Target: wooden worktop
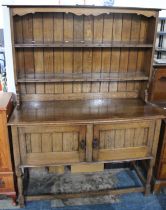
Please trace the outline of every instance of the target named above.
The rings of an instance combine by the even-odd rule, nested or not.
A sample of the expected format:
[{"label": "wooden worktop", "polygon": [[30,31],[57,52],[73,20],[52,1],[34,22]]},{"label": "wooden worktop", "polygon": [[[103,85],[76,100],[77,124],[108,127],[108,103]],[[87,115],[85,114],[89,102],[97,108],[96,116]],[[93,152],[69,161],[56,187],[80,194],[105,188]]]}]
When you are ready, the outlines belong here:
[{"label": "wooden worktop", "polygon": [[9,122],[9,125],[35,124],[42,123],[49,123],[51,124],[67,122],[72,123],[76,122],[77,123],[84,123],[100,121],[104,122],[105,121],[131,119],[132,120],[139,118],[146,119],[153,118],[163,118],[163,114],[162,110],[152,106],[144,103],[141,99],[99,99],[97,100],[86,100],[70,101],[38,102],[24,102],[19,110],[15,109],[15,110]]}]

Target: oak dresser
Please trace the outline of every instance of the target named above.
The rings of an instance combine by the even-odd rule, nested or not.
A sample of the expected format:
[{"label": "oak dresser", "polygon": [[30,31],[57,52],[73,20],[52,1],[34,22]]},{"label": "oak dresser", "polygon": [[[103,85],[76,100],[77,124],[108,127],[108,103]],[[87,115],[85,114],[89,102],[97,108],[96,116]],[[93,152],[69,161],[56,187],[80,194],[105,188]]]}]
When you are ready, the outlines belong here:
[{"label": "oak dresser", "polygon": [[[158,16],[158,9],[121,8],[112,7],[76,6],[17,6],[7,5],[10,9],[12,30],[14,69],[17,94],[17,106],[9,122],[12,129],[13,144],[19,195],[18,198],[21,208],[24,204],[24,200],[51,198],[64,198],[112,193],[141,192],[150,193],[152,173],[156,155],[162,115],[160,110],[146,103],[148,86],[151,79],[151,73]],[[23,182],[25,169],[33,167],[49,167],[84,163],[85,164],[108,163],[128,161],[134,164],[138,159],[147,162],[147,171],[146,180],[144,180],[137,169],[138,175],[143,183],[141,186],[124,189],[112,189],[99,192],[84,192],[76,194],[41,195],[34,196],[28,195],[24,196]]]}]

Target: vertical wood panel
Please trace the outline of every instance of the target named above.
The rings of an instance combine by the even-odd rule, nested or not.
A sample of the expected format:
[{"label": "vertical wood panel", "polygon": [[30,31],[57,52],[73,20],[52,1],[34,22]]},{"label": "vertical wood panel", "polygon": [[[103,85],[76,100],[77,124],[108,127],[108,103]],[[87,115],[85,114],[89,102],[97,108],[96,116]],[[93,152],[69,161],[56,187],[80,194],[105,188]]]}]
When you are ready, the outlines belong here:
[{"label": "vertical wood panel", "polygon": [[[73,41],[74,36],[73,31],[74,28],[73,23],[73,15],[71,14],[64,14],[64,41]],[[64,73],[72,73],[73,71],[73,49],[71,48],[67,48],[69,49],[64,49]],[[64,83],[64,93],[72,93],[73,89],[73,85],[70,83]]]},{"label": "vertical wood panel", "polygon": [[[141,15],[140,30],[140,34],[139,38],[140,42],[147,43],[148,40],[147,31],[148,24],[146,23],[148,23],[146,18],[142,16]],[[145,53],[145,49],[139,49],[138,52],[138,56],[137,60],[138,58],[137,65],[137,71],[144,71],[145,73],[145,66],[144,66],[146,62],[145,63],[146,58]],[[137,84],[137,88],[140,89],[141,87],[140,83],[138,86]]]},{"label": "vertical wood panel", "polygon": [[[64,73],[72,73],[73,69],[73,55],[71,47],[70,49],[66,48],[64,51]],[[73,89],[73,86],[71,82],[67,82],[69,83],[64,83],[64,93],[72,93]]]},{"label": "vertical wood panel", "polygon": [[148,25],[147,18],[146,18],[143,16],[141,16],[140,31],[140,37],[139,38],[140,42],[145,42],[146,43],[148,37],[147,34],[147,29]]},{"label": "vertical wood panel", "polygon": [[[92,71],[93,73],[98,72],[102,71],[101,70],[101,49],[99,48],[95,49],[93,49],[93,62]],[[100,90],[100,82],[92,82],[92,92],[99,92]]]},{"label": "vertical wood panel", "polygon": [[112,37],[113,23],[113,14],[109,14],[111,15],[103,15],[104,20],[103,31],[103,42],[107,42],[112,41]]},{"label": "vertical wood panel", "polygon": [[26,149],[27,153],[31,153],[32,152],[31,145],[31,134],[25,134],[25,135]]},{"label": "vertical wood panel", "polygon": [[[93,16],[85,16],[84,19],[84,39],[85,43],[87,41],[92,41],[93,39],[93,29],[94,31],[93,25],[94,23]],[[92,52],[92,48],[84,48],[83,51],[83,70],[84,74],[86,72],[90,73],[92,70],[92,63],[93,59],[92,61],[93,56]],[[87,82],[83,84],[82,88],[83,92],[90,92],[91,90],[91,83],[89,82]]]},{"label": "vertical wood panel", "polygon": [[114,14],[113,30],[113,41],[121,41],[122,31],[122,14]]},{"label": "vertical wood panel", "polygon": [[[103,42],[111,42],[113,38],[113,22],[114,18],[113,14],[109,14],[111,15],[103,15],[104,20],[103,27]],[[103,48],[102,53],[102,72],[110,72],[111,70],[111,48]],[[101,92],[106,92],[111,90],[109,89],[113,90],[114,86],[116,90],[116,87],[115,83],[111,83],[111,86],[109,82],[107,83],[101,84]]]},{"label": "vertical wood panel", "polygon": [[63,151],[65,152],[69,152],[73,150],[73,133],[69,132],[65,132],[64,134],[63,132]]},{"label": "vertical wood panel", "polygon": [[124,140],[125,134],[125,130],[123,129],[119,129],[115,131],[115,148],[123,148],[124,146],[124,142],[125,144]]},{"label": "vertical wood panel", "polygon": [[[63,32],[64,28],[63,27],[63,13],[56,13],[58,14],[54,14],[54,39],[55,43],[57,41],[63,41],[63,34],[64,36]],[[55,48],[54,51],[54,72],[57,73],[63,73],[64,66],[63,65],[63,48],[59,49],[61,48]],[[54,85],[55,89],[55,94],[58,93],[63,93],[63,84],[61,83],[57,83]]]},{"label": "vertical wood panel", "polygon": [[149,129],[148,128],[144,128],[144,134],[143,141],[143,145],[147,145],[148,135]]},{"label": "vertical wood panel", "polygon": [[[92,54],[93,56],[92,52],[92,49],[90,48],[84,48],[83,51],[83,69],[82,69],[85,74],[86,72],[89,73],[92,71]],[[85,92],[91,92],[91,83],[89,82],[84,82],[82,86],[82,91]]]},{"label": "vertical wood panel", "polygon": [[135,130],[134,132],[135,129],[133,129],[129,128],[131,129],[126,129],[125,134],[125,147],[132,147],[134,144],[133,145],[134,139]]},{"label": "vertical wood panel", "polygon": [[100,131],[100,132],[99,136],[100,134],[99,138],[100,142],[99,147],[100,149],[104,149],[105,147],[105,137],[106,131]]},{"label": "vertical wood panel", "polygon": [[15,40],[13,40],[17,43],[23,43],[23,30],[22,17],[16,16],[14,18],[14,36]]},{"label": "vertical wood panel", "polygon": [[63,150],[63,138],[62,133],[53,133],[52,137],[53,145],[53,152],[62,152]]},{"label": "vertical wood panel", "polygon": [[[95,16],[94,19],[94,28],[93,41],[96,42],[102,42],[103,38],[103,16],[101,15],[99,16]],[[93,56],[92,60],[93,58],[92,71],[93,73],[97,72],[101,72],[102,62],[101,48],[94,48],[93,51]],[[92,92],[99,92],[100,90],[100,82],[93,82],[92,85]]]},{"label": "vertical wood panel", "polygon": [[[54,72],[54,64],[53,53],[53,49],[45,48],[44,51],[44,68],[45,74],[53,74]],[[54,84],[52,84],[46,83],[45,86],[45,92],[46,94],[48,93],[52,93],[53,95],[54,91]]]},{"label": "vertical wood panel", "polygon": [[[33,49],[31,48],[27,48],[25,49],[24,50],[24,59],[25,73],[28,74],[32,74],[34,78],[34,56]],[[35,93],[36,91],[35,84],[31,83],[30,84],[26,84],[26,92],[30,94],[31,93]]]},{"label": "vertical wood panel", "polygon": [[143,145],[144,133],[144,128],[136,128],[135,130],[134,145],[135,146],[142,146]]},{"label": "vertical wood panel", "polygon": [[[122,15],[120,14],[114,14],[113,26],[112,37],[113,41],[121,41],[122,37]],[[111,61],[111,67],[110,71],[113,72],[119,72],[120,64],[120,57],[121,51],[120,49],[112,48]],[[110,93],[112,91],[117,91],[118,89],[118,83],[116,82],[110,82],[109,89]]]},{"label": "vertical wood panel", "polygon": [[[140,16],[136,15],[138,16],[132,16],[131,31],[131,41],[137,41],[137,42],[139,41],[140,33]],[[138,55],[137,49],[130,49],[129,56],[128,72],[135,72],[137,71]],[[135,87],[133,82],[128,82],[127,85],[127,90],[130,91],[134,90]]]},{"label": "vertical wood panel", "polygon": [[[84,32],[83,34],[83,16],[74,16],[74,41],[78,42],[83,41],[84,37],[83,36]],[[77,73],[81,73],[82,72],[83,64],[83,57],[82,59],[83,55],[82,48],[75,48],[74,51],[74,73],[79,72]],[[73,92],[81,92],[82,90],[82,84],[77,82],[73,84]]]},{"label": "vertical wood panel", "polygon": [[[101,72],[103,72],[108,73],[110,70],[110,63],[111,53],[110,48],[103,48],[102,51],[102,63]],[[108,92],[109,88],[109,82],[101,82],[100,91],[101,92]]]},{"label": "vertical wood panel", "polygon": [[[122,26],[122,31],[121,40],[125,42],[126,42],[130,41],[131,25],[131,15],[123,15]],[[123,48],[121,49],[120,62],[120,68],[119,66],[120,72],[125,72],[123,73],[127,72],[128,66],[129,52],[129,48],[125,49],[127,48]],[[118,86],[118,90],[121,91],[126,91],[126,87],[127,83],[125,82],[121,82]]]},{"label": "vertical wood panel", "polygon": [[25,43],[32,43],[33,39],[33,15],[31,14],[29,14],[22,17],[23,35],[24,44]]},{"label": "vertical wood panel", "polygon": [[94,17],[90,15],[91,16],[85,16],[84,19],[84,41],[92,41],[93,39],[93,34],[94,28],[93,27],[94,21]]},{"label": "vertical wood panel", "polygon": [[[23,37],[24,43],[32,43],[33,39],[33,18],[32,14],[29,14],[22,17],[23,33]],[[34,74],[34,57],[33,48],[28,48],[30,49],[24,49],[24,59],[25,73],[28,74]],[[35,84],[26,84],[26,89],[27,93],[35,93]]]},{"label": "vertical wood panel", "polygon": [[78,132],[74,132],[73,135],[73,146],[72,151],[78,151],[78,148],[79,144],[78,146],[79,140],[79,133]]},{"label": "vertical wood panel", "polygon": [[42,152],[51,152],[52,150],[52,134],[50,133],[45,133],[43,134],[42,135]]},{"label": "vertical wood panel", "polygon": [[32,153],[36,153],[41,152],[41,134],[31,134],[31,141]]},{"label": "vertical wood panel", "polygon": [[[33,20],[33,27],[34,41],[40,43],[44,42],[43,41],[43,19],[42,14],[35,14]],[[43,60],[43,48],[35,48],[34,51],[34,60],[35,70],[35,74],[42,74],[44,73]],[[36,84],[36,92],[37,94],[44,93],[44,84]]]},{"label": "vertical wood panel", "polygon": [[111,131],[106,131],[105,134],[105,148],[107,149],[108,148],[113,149],[115,146],[115,130],[109,130]]},{"label": "vertical wood panel", "polygon": [[[48,43],[50,42],[52,43],[54,39],[54,17],[52,13],[45,13],[43,19],[43,29],[44,39],[44,43]],[[54,56],[53,48],[45,48],[44,51],[44,69],[45,73],[54,73],[54,65],[53,54]],[[49,83],[45,84],[45,93],[54,93],[54,85],[52,84],[47,84]]]},{"label": "vertical wood panel", "polygon": [[[17,49],[16,52],[16,63],[18,74],[19,75],[24,75],[24,78],[26,73],[25,70],[24,62],[25,64],[24,59],[24,49]],[[26,85],[24,84],[20,84],[20,87],[21,93],[26,93]]]}]

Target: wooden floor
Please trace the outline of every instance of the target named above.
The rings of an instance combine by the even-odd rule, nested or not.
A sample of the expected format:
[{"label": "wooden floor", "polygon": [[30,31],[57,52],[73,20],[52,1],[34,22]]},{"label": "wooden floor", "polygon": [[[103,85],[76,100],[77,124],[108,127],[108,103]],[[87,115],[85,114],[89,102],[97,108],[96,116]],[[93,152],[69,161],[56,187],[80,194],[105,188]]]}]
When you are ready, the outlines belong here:
[{"label": "wooden floor", "polygon": [[33,123],[54,123],[67,122],[65,121],[72,122],[84,122],[84,123],[88,122],[92,122],[95,120],[102,121],[106,121],[128,119],[135,119],[140,118],[144,119],[148,118],[148,119],[152,117],[152,119],[156,118],[163,117],[162,114],[161,109],[152,106],[144,103],[142,100],[138,99],[99,99],[95,100],[79,100],[75,101],[71,100],[67,101],[35,102],[23,102],[19,110],[15,109],[15,110],[9,122],[9,126],[15,124],[15,125]]}]

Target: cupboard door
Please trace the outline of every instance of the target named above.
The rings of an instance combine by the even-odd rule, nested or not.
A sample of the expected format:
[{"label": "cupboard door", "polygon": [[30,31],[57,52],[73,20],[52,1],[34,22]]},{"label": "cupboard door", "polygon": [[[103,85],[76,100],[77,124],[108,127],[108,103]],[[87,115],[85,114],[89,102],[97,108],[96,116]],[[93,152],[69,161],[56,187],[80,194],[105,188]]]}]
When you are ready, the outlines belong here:
[{"label": "cupboard door", "polygon": [[11,171],[10,153],[10,149],[8,139],[7,121],[7,119],[6,112],[4,111],[0,111],[0,172],[6,172]]},{"label": "cupboard door", "polygon": [[69,126],[39,126],[30,127],[32,126],[22,127],[18,128],[20,145],[21,159],[22,164],[27,165],[42,165],[67,164],[80,162],[85,160],[86,150],[86,126],[79,125]]},{"label": "cupboard door", "polygon": [[118,123],[118,122],[106,124],[100,124],[94,125],[94,129],[93,150],[93,160],[98,161],[107,161],[133,159],[143,158],[151,155],[151,152],[153,143],[155,123],[154,121],[146,120],[142,121],[133,122],[127,121]]}]

